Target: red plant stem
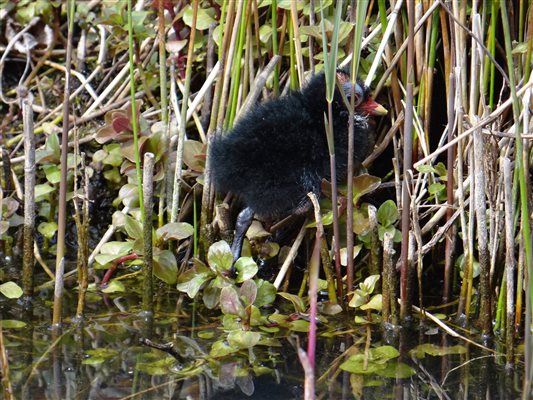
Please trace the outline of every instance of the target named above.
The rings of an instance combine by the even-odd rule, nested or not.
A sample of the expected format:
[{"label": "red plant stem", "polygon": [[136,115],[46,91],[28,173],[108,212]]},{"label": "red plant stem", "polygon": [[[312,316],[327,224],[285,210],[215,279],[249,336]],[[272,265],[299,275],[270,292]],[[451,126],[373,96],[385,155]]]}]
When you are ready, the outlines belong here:
[{"label": "red plant stem", "polygon": [[101,287],[106,286],[111,278],[114,272],[118,267],[120,265],[125,262],[133,260],[140,258],[136,253],[132,253],[125,256],[119,257],[118,259],[114,260],[112,265],[106,272],[100,284]]}]

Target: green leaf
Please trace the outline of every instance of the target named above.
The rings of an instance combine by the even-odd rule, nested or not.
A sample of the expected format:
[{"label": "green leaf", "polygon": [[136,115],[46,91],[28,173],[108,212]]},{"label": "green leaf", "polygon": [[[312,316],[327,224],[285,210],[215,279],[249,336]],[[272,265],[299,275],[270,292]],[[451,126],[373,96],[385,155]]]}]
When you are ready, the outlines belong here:
[{"label": "green leaf", "polygon": [[23,328],[28,325],[27,324],[26,322],[18,320],[0,320],[0,326],[4,329],[19,329]]},{"label": "green leaf", "polygon": [[373,309],[374,310],[381,311],[382,309],[382,296],[381,294],[377,294],[372,297],[368,303],[361,305],[360,309],[363,310]]},{"label": "green leaf", "polygon": [[177,290],[187,293],[190,298],[194,298],[200,289],[204,284],[215,276],[211,270],[201,263],[197,262],[194,267],[188,270],[181,274],[178,278]]},{"label": "green leaf", "polygon": [[393,224],[398,220],[399,216],[398,210],[396,205],[393,200],[387,200],[380,206],[377,215],[378,221],[382,226],[387,227],[391,226]]},{"label": "green leaf", "polygon": [[51,184],[55,184],[60,182],[61,175],[60,168],[56,165],[45,165],[42,167],[45,173],[46,178]]},{"label": "green leaf", "polygon": [[365,279],[360,285],[361,290],[363,290],[366,294],[370,294],[374,291],[376,283],[380,280],[380,275],[376,274],[377,275],[371,275],[366,278]]},{"label": "green leaf", "polygon": [[155,276],[163,281],[168,284],[175,284],[177,280],[178,269],[176,259],[173,253],[169,250],[162,250],[158,255],[153,257],[154,263],[154,269],[153,271]]},{"label": "green leaf", "polygon": [[234,353],[238,351],[238,350],[239,349],[229,345],[229,344],[222,340],[221,340],[214,343],[211,348],[210,355],[211,357],[218,358],[226,356]]},{"label": "green leaf", "polygon": [[426,354],[433,356],[441,356],[455,354],[466,354],[466,349],[463,345],[447,346],[440,346],[433,344],[429,343],[425,343],[417,346],[410,351],[410,355],[418,359],[423,359]]},{"label": "green leaf", "polygon": [[244,307],[239,298],[239,295],[233,286],[225,286],[221,291],[220,299],[220,303],[221,311],[225,314],[230,314],[238,316],[244,316]]},{"label": "green leaf", "polygon": [[45,184],[40,184],[35,186],[35,197],[36,201],[42,200],[42,196],[43,197],[55,191],[55,188],[49,184],[47,183],[43,183]]},{"label": "green leaf", "polygon": [[236,282],[241,283],[254,277],[258,271],[258,267],[252,257],[240,257],[235,264],[235,268],[237,272]]},{"label": "green leaf", "polygon": [[271,283],[261,279],[256,280],[257,289],[257,293],[256,298],[254,305],[259,308],[265,305],[273,303],[275,299],[277,291],[276,287]]},{"label": "green leaf", "polygon": [[125,223],[124,227],[129,237],[136,240],[138,239],[142,239],[143,237],[143,228],[141,223],[132,217],[126,214],[125,219]]},{"label": "green leaf", "polygon": [[377,375],[388,378],[403,379],[408,378],[412,376],[417,372],[413,368],[406,364],[401,362],[396,363],[390,363],[386,364],[386,368],[377,372]]},{"label": "green leaf", "polygon": [[446,188],[446,187],[444,184],[440,183],[434,183],[428,186],[428,192],[433,195],[440,193],[440,192]]},{"label": "green leaf", "polygon": [[256,283],[252,280],[246,280],[242,285],[239,290],[240,297],[242,301],[246,304],[244,305],[247,306],[253,304],[256,298],[257,294],[257,287]]},{"label": "green leaf", "polygon": [[[199,7],[197,13],[196,30],[204,30],[208,29],[211,24],[217,22],[214,18],[215,13],[215,9],[213,8],[204,9]],[[192,27],[193,11],[192,7],[190,5],[185,8],[183,16],[183,21],[187,26]]]},{"label": "green leaf", "polygon": [[39,224],[37,229],[39,233],[40,233],[45,237],[48,239],[52,239],[54,236],[58,228],[57,223],[53,222],[43,222]]},{"label": "green leaf", "polygon": [[296,295],[288,293],[283,292],[279,292],[278,295],[290,301],[293,305],[297,313],[301,313],[305,312],[306,308],[304,302],[301,298]]},{"label": "green leaf", "polygon": [[379,187],[381,183],[381,178],[373,176],[367,174],[363,174],[353,178],[353,203],[356,204],[360,198],[364,195],[373,191]]},{"label": "green leaf", "polygon": [[157,228],[156,234],[158,238],[165,241],[172,240],[182,240],[188,238],[194,234],[194,228],[191,224],[183,222],[175,222],[166,224],[158,229]]},{"label": "green leaf", "polygon": [[103,293],[108,293],[125,292],[126,290],[124,285],[122,282],[115,280],[111,280],[107,286],[103,289],[102,290]]},{"label": "green leaf", "polygon": [[246,349],[255,346],[259,341],[262,335],[258,332],[246,331],[233,331],[228,334],[228,342],[230,346],[235,347],[241,349]]},{"label": "green leaf", "polygon": [[19,285],[14,282],[10,281],[0,284],[0,293],[1,293],[6,297],[12,299],[19,298],[22,296],[23,292]]},{"label": "green leaf", "polygon": [[218,241],[211,245],[208,251],[208,263],[211,268],[215,271],[224,272],[230,270],[233,263],[233,256],[231,252],[231,249],[228,243],[224,241]]}]

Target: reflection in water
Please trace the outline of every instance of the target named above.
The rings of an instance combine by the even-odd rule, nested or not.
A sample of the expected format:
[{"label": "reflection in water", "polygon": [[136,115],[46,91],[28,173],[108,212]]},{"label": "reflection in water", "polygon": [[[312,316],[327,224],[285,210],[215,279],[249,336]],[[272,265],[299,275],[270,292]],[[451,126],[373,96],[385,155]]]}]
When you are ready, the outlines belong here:
[{"label": "reflection in water", "polygon": [[[73,324],[66,318],[63,332],[55,337],[49,327],[50,320],[49,309],[46,304],[35,305],[35,309],[24,310],[13,301],[3,301],[0,305],[2,321],[25,321],[24,327],[4,327],[4,340],[9,359],[10,381],[17,399],[243,399],[303,399],[303,373],[295,350],[286,338],[289,332],[277,331],[263,333],[261,343],[249,349],[225,353],[223,333],[215,318],[204,315],[196,315],[197,325],[192,331],[190,310],[181,310],[177,313],[171,296],[159,297],[154,321],[147,321],[136,309],[137,299],[123,296],[120,309],[110,303],[108,311],[102,313],[102,300],[97,295],[88,296],[88,306],[84,324]],[[520,396],[521,372],[505,371],[505,359],[459,342],[429,327],[421,326],[416,329],[400,328],[396,334],[373,331],[366,370],[353,373],[346,371],[358,367],[364,359],[367,329],[352,326],[354,322],[339,320],[322,327],[317,349],[317,394],[324,399],[381,399],[393,397],[397,399],[514,399]],[[146,338],[149,332],[154,343],[172,343],[172,351],[162,351],[140,344],[140,338]],[[391,349],[395,352],[384,357],[383,349]],[[303,344],[306,336],[302,332],[300,337]]]}]

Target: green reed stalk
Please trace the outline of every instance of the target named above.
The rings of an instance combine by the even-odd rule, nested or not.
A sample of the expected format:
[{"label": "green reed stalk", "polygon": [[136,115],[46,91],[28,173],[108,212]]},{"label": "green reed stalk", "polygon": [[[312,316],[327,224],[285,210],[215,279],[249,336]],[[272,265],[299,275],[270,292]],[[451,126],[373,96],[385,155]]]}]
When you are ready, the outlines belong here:
[{"label": "green reed stalk", "polygon": [[[271,11],[272,46],[272,50],[273,56],[279,55],[278,49],[278,45],[277,22],[277,0],[272,0]],[[274,68],[273,79],[273,84],[274,94],[278,97],[280,92],[279,81],[279,75],[280,63]]]},{"label": "green reed stalk", "polygon": [[330,158],[330,167],[332,190],[332,200],[333,226],[335,241],[334,245],[335,263],[337,278],[337,292],[341,303],[343,299],[342,278],[340,263],[340,239],[339,222],[337,204],[337,184],[335,160],[335,151],[334,144],[332,106],[336,83],[336,67],[339,37],[339,30],[342,7],[342,0],[338,0],[336,4],[336,11],[334,19],[334,29],[332,37],[330,51],[328,51],[328,42],[326,34],[324,13],[322,5],[320,10],[321,16],[322,43],[324,58],[324,66],[326,85],[326,99],[328,103],[328,118],[325,124],[326,128],[326,133]]},{"label": "green reed stalk", "polygon": [[531,317],[533,298],[533,280],[531,230],[530,226],[528,204],[528,191],[526,183],[527,165],[527,159],[524,155],[524,148],[521,131],[520,116],[520,106],[518,97],[516,91],[516,82],[514,72],[514,68],[510,30],[506,1],[500,2],[502,18],[502,22],[505,42],[505,48],[510,84],[510,88],[512,97],[513,113],[515,123],[516,161],[516,168],[518,175],[520,194],[520,202],[522,225],[523,226],[522,235],[523,244],[525,251],[525,258],[524,262],[527,272],[528,279],[526,291],[526,305],[525,346],[526,350],[525,355],[526,373],[526,377],[523,390],[524,394],[528,393],[531,387],[533,380],[533,372],[532,359],[533,355],[531,345]]},{"label": "green reed stalk", "polygon": [[139,201],[139,205],[141,213],[141,219],[144,220],[144,205],[142,191],[142,179],[140,154],[138,142],[139,130],[137,114],[137,105],[135,99],[136,90],[135,81],[135,65],[134,52],[133,31],[132,8],[132,0],[127,0],[127,11],[128,43],[129,63],[130,93],[132,101],[131,104],[131,111],[132,119],[131,121],[133,132],[135,154],[136,176]]},{"label": "green reed stalk", "polygon": [[239,23],[239,28],[237,44],[234,54],[234,61],[232,65],[232,79],[230,89],[230,100],[228,118],[226,122],[226,128],[232,126],[235,118],[237,106],[237,101],[239,93],[239,89],[242,66],[242,56],[244,43],[246,35],[246,28],[250,13],[250,2],[246,0],[243,7],[245,7],[244,11],[241,15],[241,19]]}]

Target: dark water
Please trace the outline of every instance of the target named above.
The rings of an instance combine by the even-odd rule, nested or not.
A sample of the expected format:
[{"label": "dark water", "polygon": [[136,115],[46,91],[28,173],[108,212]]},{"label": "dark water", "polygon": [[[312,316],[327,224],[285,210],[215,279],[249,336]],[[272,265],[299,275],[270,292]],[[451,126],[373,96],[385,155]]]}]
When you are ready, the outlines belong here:
[{"label": "dark water", "polygon": [[[76,324],[67,316],[74,315],[77,292],[68,291],[64,312],[65,322],[61,335],[50,330],[52,292],[41,293],[32,310],[26,310],[15,300],[0,299],[0,308],[5,346],[9,361],[9,378],[15,399],[303,399],[303,374],[294,345],[298,340],[306,347],[306,335],[302,333],[280,332],[262,334],[270,339],[268,343],[222,357],[209,356],[213,342],[224,336],[216,314],[197,313],[185,297],[181,303],[176,292],[157,291],[156,314],[152,326],[139,315],[139,297],[129,292],[110,295],[92,293],[88,297],[86,318],[84,324]],[[522,365],[518,364],[517,371],[506,371],[504,358],[450,338],[429,323],[420,325],[413,329],[399,329],[398,334],[386,342],[379,327],[372,328],[371,347],[390,344],[401,351],[393,363],[400,361],[413,369],[413,374],[403,379],[382,376],[378,373],[352,374],[339,368],[349,354],[363,354],[369,330],[351,323],[352,319],[330,318],[328,323],[319,327],[317,350],[317,399],[520,399]],[[414,357],[410,351],[421,343],[432,344],[441,349],[458,345],[462,353],[437,356]],[[155,344],[173,342],[179,360],[167,353],[139,344],[140,337],[149,337]],[[9,327],[11,323],[5,321],[23,321],[23,327]]]}]

